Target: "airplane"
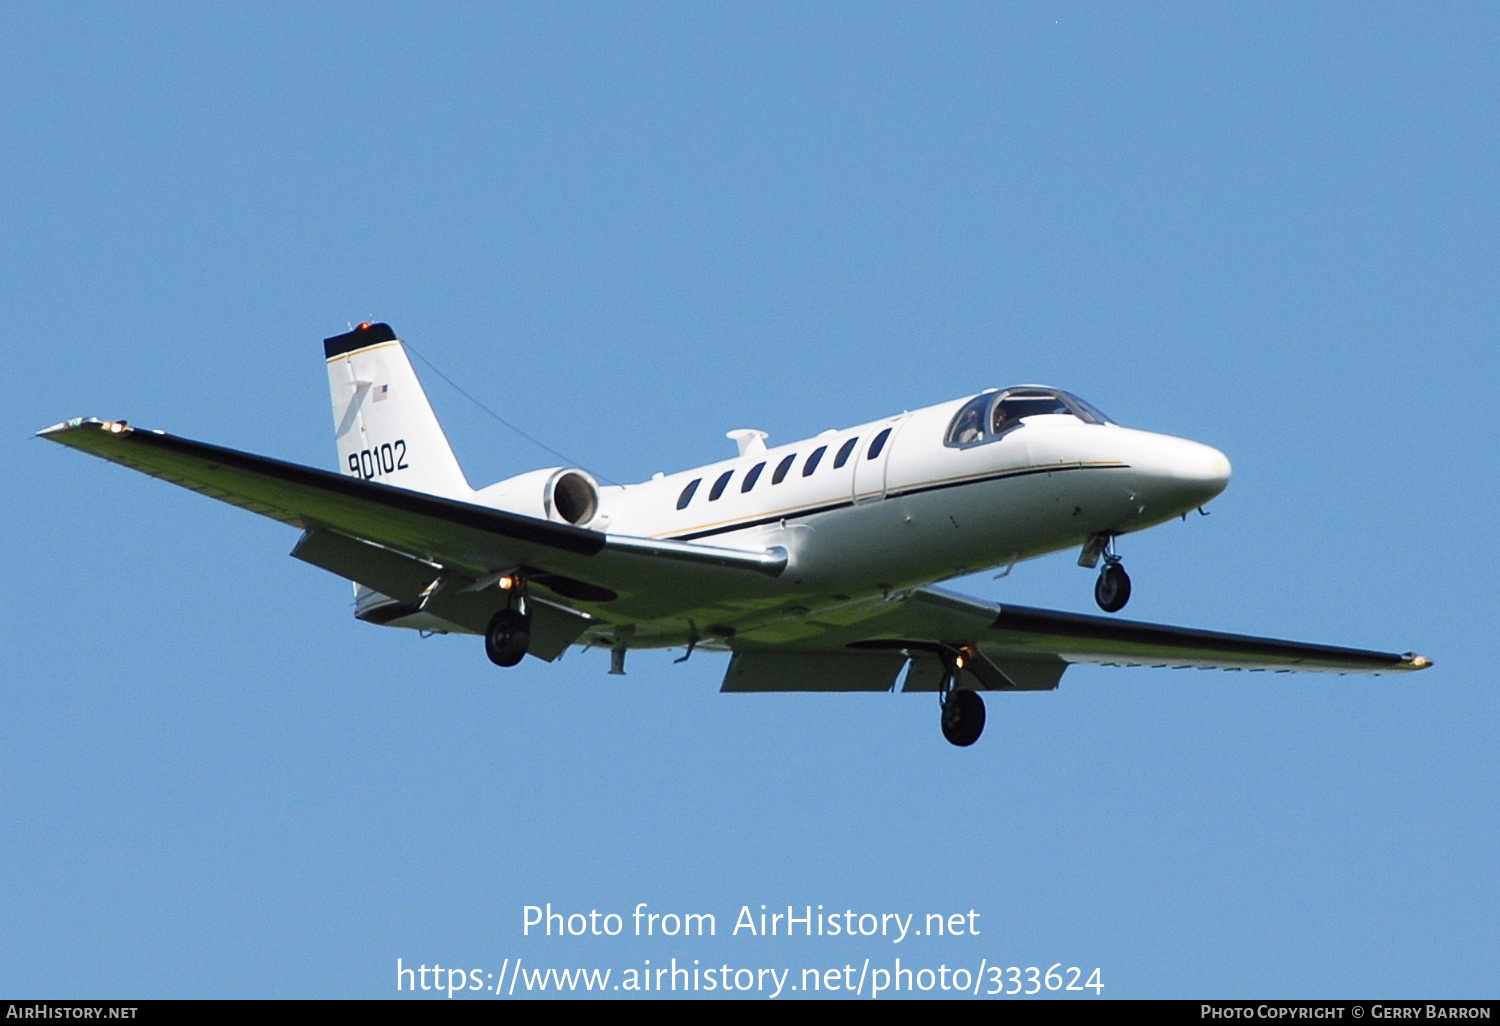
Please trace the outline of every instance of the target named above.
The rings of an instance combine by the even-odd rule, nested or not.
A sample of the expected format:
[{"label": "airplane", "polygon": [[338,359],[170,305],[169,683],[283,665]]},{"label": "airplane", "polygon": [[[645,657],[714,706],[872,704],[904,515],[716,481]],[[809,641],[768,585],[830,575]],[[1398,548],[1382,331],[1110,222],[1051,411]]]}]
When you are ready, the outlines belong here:
[{"label": "airplane", "polygon": [[1124,427],[1072,393],[1038,384],[995,389],[773,448],[756,428],[729,431],[738,453],[727,460],[629,485],[601,484],[583,468],[550,466],[474,490],[461,469],[402,344],[388,324],[366,322],[324,341],[339,463],[336,473],[107,420],[78,418],[44,429],[38,435],[301,529],[290,555],[354,582],[354,616],[367,623],[434,633],[478,634],[492,663],[513,667],[527,655],[551,662],[575,645],[610,649],[610,673],[622,673],[630,649],[679,648],[729,652],[724,692],[893,691],[936,693],[943,737],[960,748],[979,740],[987,716],[980,692],[1053,690],[1070,664],[1380,674],[1432,666],[1424,656],[1310,644],[981,601],[937,587],[937,582],[1077,547],[1080,565],[1097,570],[1094,599],[1107,614],[1123,609],[1132,591],[1115,539],[1199,510],[1227,487],[1232,467],[1221,451],[1195,441]]}]

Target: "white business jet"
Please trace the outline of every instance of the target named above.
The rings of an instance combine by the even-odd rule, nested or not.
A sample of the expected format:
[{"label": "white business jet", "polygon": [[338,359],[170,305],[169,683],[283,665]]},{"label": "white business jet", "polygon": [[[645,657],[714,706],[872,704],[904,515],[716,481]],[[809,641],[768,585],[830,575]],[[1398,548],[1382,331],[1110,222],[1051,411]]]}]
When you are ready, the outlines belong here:
[{"label": "white business jet", "polygon": [[1426,657],[1290,642],[979,601],[936,588],[934,582],[1078,547],[1083,566],[1099,568],[1094,597],[1111,614],[1125,606],[1131,590],[1114,539],[1196,510],[1226,488],[1231,465],[1220,451],[1192,441],[1123,427],[1067,391],[1034,385],[997,389],[771,449],[762,430],[730,431],[739,453],[722,462],[628,486],[603,486],[581,468],[547,468],[473,490],[459,466],[404,349],[388,325],[368,323],[324,341],[341,473],[323,471],[111,421],[77,419],[45,429],[39,435],[302,529],[291,555],[355,582],[355,616],[369,623],[431,632],[480,634],[493,663],[514,666],[528,653],[551,662],[573,644],[610,648],[612,673],[622,673],[628,649],[685,647],[731,652],[723,691],[890,691],[938,693],[942,734],[956,746],[971,745],[982,732],[986,711],[978,691],[1054,690],[1069,664],[1141,665],[1262,671],[1395,672],[1427,668]]}]

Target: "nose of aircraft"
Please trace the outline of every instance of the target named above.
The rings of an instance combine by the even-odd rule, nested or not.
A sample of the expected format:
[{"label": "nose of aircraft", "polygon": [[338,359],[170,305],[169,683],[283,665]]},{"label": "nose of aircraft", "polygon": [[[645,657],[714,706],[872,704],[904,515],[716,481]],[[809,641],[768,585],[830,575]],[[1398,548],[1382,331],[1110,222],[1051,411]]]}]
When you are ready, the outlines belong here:
[{"label": "nose of aircraft", "polygon": [[1220,494],[1228,484],[1232,468],[1226,456],[1217,449],[1191,440],[1155,434],[1133,463],[1140,486],[1149,506],[1154,506],[1156,511],[1185,512],[1202,505]]}]

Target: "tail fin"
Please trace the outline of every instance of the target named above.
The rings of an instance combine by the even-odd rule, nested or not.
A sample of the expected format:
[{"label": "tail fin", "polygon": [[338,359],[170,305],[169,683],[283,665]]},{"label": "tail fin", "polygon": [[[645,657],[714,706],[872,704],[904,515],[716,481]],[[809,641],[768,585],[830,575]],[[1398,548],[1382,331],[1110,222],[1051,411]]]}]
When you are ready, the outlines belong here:
[{"label": "tail fin", "polygon": [[350,332],[324,340],[340,467],[343,473],[421,492],[454,498],[467,497],[472,491],[458,463],[402,345],[387,323],[362,324]]}]

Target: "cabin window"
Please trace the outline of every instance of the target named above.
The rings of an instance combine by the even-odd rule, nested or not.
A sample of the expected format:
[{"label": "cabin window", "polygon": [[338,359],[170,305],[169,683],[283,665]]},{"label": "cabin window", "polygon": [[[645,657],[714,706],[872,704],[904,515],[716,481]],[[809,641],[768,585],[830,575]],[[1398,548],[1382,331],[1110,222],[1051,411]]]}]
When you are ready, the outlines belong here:
[{"label": "cabin window", "polygon": [[716,501],[721,497],[724,491],[733,475],[733,470],[729,470],[720,475],[711,488],[709,494],[709,501]]},{"label": "cabin window", "polygon": [[891,433],[891,428],[884,428],[875,438],[870,446],[867,458],[871,460],[876,459],[881,453]]},{"label": "cabin window", "polygon": [[820,446],[810,454],[802,471],[802,476],[806,477],[810,476],[815,472],[820,461],[827,449],[827,446]]},{"label": "cabin window", "polygon": [[777,467],[773,474],[772,481],[773,485],[780,484],[786,477],[796,457],[794,453],[785,457]]},{"label": "cabin window", "polygon": [[857,445],[858,437],[847,440],[839,450],[834,461],[834,468],[837,469],[844,466]]},{"label": "cabin window", "polygon": [[701,483],[701,478],[692,480],[683,490],[678,499],[676,508],[679,510],[685,509],[690,503],[697,489]]},{"label": "cabin window", "polygon": [[766,462],[760,462],[753,466],[747,473],[742,484],[741,489],[742,493],[747,493],[751,491],[757,482],[759,477],[766,466]]}]

